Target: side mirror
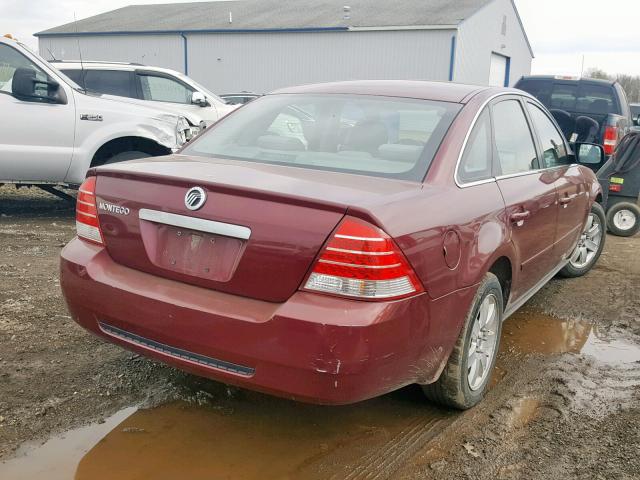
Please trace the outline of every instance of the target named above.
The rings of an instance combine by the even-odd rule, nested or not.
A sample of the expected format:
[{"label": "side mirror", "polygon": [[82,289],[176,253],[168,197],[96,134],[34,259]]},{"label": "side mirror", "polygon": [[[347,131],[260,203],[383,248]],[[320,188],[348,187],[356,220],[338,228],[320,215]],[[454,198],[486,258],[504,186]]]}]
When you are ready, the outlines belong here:
[{"label": "side mirror", "polygon": [[202,92],[196,91],[194,92],[193,92],[191,101],[193,105],[194,104],[201,106],[199,107],[204,107],[208,106],[208,102],[205,96]]},{"label": "side mirror", "polygon": [[26,67],[21,67],[15,70],[13,77],[11,90],[14,96],[21,100],[54,103],[66,104],[67,100],[65,92],[56,81],[47,76],[44,78],[38,78],[38,76],[45,75],[32,68]]},{"label": "side mirror", "polygon": [[601,145],[586,143],[576,143],[574,147],[576,159],[577,163],[584,165],[595,171],[596,171],[606,162],[606,157],[604,149]]}]

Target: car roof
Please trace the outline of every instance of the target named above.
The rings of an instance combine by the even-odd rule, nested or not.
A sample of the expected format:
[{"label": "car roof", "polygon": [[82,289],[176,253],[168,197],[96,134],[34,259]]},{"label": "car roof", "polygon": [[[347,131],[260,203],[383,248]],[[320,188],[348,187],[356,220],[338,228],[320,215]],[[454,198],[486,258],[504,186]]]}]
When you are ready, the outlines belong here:
[{"label": "car roof", "polygon": [[[410,98],[460,103],[466,103],[471,97],[480,92],[490,90],[492,87],[443,82],[398,80],[363,80],[359,81],[351,81],[311,84],[280,89],[271,94],[354,94]],[[514,93],[522,94],[522,92],[514,91]]]},{"label": "car roof", "polygon": [[562,76],[542,75],[531,75],[527,76],[523,76],[519,81],[530,80],[540,80],[559,81],[565,83],[585,83],[607,85],[612,85],[616,83],[616,80],[594,79],[596,78],[581,77],[575,78]]},{"label": "car roof", "polygon": [[138,63],[115,62],[95,61],[63,60],[53,60],[48,63],[53,64],[56,68],[61,70],[67,68],[103,69],[132,71],[139,70],[153,71],[175,75],[179,72],[170,69],[145,65]]}]

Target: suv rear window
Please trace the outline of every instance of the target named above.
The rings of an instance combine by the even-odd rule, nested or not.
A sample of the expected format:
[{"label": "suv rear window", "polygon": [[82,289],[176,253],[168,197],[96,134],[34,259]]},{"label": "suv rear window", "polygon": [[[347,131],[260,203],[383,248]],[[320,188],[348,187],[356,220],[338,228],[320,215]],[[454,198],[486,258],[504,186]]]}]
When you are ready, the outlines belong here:
[{"label": "suv rear window", "polygon": [[251,102],[207,131],[192,144],[186,147],[181,153],[263,163],[269,163],[313,169],[346,172],[418,181],[422,180],[430,163],[451,123],[461,107],[455,103],[359,95],[324,95],[282,94],[263,97]]}]

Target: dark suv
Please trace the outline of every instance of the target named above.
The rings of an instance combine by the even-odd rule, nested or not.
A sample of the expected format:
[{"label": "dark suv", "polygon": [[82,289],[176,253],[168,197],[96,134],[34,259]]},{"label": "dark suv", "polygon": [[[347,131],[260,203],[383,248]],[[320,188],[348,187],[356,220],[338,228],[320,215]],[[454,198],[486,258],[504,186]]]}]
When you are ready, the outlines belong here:
[{"label": "dark suv", "polygon": [[515,86],[533,95],[551,111],[569,141],[595,142],[603,145],[607,156],[612,155],[620,139],[629,132],[632,126],[632,116],[626,96],[622,87],[618,82],[585,78],[577,79],[566,77],[542,76],[528,76],[520,79]]}]

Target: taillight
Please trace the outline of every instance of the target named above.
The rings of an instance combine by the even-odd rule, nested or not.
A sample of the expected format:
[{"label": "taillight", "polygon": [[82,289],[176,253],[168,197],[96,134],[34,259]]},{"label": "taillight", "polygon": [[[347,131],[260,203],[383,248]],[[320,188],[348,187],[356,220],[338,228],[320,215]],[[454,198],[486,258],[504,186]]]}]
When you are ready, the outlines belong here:
[{"label": "taillight", "polygon": [[609,187],[609,191],[614,192],[621,192],[622,190],[622,185],[618,184],[610,184]]},{"label": "taillight", "polygon": [[403,254],[392,239],[382,230],[364,221],[347,216],[340,224],[321,252],[305,285],[304,289],[364,299],[391,299],[409,296],[424,291],[421,283]]},{"label": "taillight", "polygon": [[604,134],[604,150],[606,155],[612,155],[614,152],[618,142],[618,133],[616,128],[611,126],[606,126]]},{"label": "taillight", "polygon": [[76,228],[78,237],[102,245],[103,241],[97,214],[96,198],[95,194],[96,178],[97,177],[93,176],[86,179],[79,188],[76,205]]}]

